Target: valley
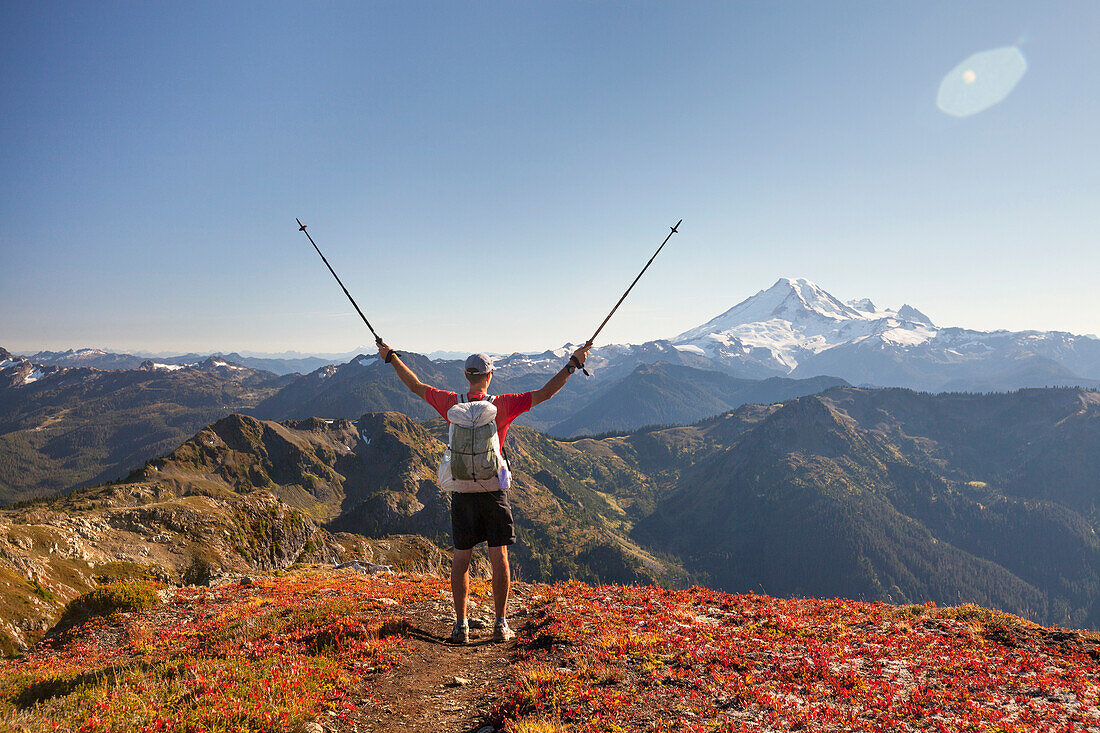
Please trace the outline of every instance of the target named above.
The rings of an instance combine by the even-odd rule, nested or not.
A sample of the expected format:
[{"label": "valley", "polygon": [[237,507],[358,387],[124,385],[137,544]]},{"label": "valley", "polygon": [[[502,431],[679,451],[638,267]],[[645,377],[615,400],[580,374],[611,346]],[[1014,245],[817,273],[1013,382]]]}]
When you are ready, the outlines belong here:
[{"label": "valley", "polygon": [[[700,585],[733,592],[755,590],[782,597],[838,597],[896,603],[978,603],[1040,622],[1100,629],[1100,541],[1097,537],[1097,457],[1100,453],[1100,392],[1065,388],[987,395],[942,395],[836,387],[825,392],[767,405],[746,405],[689,426],[656,428],[565,442],[517,425],[509,438],[514,481],[511,495],[520,540],[512,553],[518,579],[657,584],[672,587]],[[366,554],[369,543],[405,536],[420,567],[445,568],[449,533],[448,497],[434,481],[445,425],[438,419],[421,423],[395,411],[342,419],[271,422],[233,414],[206,427],[174,451],[136,468],[125,481],[1,510],[0,558],[7,571],[8,632],[16,645],[34,637],[67,600],[92,586],[100,564],[133,563],[162,578],[181,579],[195,565],[212,577]]]}]

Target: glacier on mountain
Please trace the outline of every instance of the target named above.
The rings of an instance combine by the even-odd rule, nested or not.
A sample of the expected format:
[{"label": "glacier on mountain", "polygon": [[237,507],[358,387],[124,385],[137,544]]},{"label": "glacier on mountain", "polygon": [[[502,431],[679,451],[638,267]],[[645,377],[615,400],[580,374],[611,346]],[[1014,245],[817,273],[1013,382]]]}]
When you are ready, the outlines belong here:
[{"label": "glacier on mountain", "polygon": [[722,361],[758,361],[766,364],[770,360],[761,350],[768,352],[776,370],[791,373],[808,354],[816,354],[839,345],[874,340],[903,345],[917,345],[933,339],[939,331],[923,313],[907,305],[898,311],[877,308],[869,299],[842,302],[814,283],[804,278],[780,278],[774,285],[745,300],[703,325],[674,337],[671,342],[678,347],[694,346],[710,357]]}]

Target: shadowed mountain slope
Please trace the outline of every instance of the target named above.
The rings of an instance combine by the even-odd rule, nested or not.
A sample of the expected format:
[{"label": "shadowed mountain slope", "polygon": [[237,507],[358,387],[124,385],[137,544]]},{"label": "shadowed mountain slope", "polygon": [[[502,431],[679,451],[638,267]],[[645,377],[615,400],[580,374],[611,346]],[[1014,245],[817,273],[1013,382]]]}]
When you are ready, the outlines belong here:
[{"label": "shadowed mountain slope", "polygon": [[548,432],[560,436],[634,430],[645,425],[666,424],[687,425],[749,403],[772,403],[848,384],[839,378],[823,377],[801,380],[774,377],[761,380],[738,379],[723,373],[670,364],[641,364],[629,375],[608,388],[569,418],[553,426]]},{"label": "shadowed mountain slope", "polygon": [[[638,525],[636,537],[682,557],[687,567],[710,574],[712,584],[725,589],[764,588],[768,593],[911,601],[957,602],[960,598],[1063,623],[1100,627],[1100,553],[1095,505],[1100,479],[1095,457],[1100,450],[1100,394],[1078,389],[1027,390],[1007,395],[925,395],[909,391],[842,388],[788,402],[723,448],[698,456],[648,518]],[[735,413],[708,424],[738,420]]]}]

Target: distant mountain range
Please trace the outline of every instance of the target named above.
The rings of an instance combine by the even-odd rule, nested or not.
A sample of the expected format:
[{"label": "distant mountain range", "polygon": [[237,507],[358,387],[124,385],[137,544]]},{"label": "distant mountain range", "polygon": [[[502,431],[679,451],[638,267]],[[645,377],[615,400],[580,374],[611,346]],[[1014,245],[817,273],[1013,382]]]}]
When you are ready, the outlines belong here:
[{"label": "distant mountain range", "polygon": [[877,307],[868,299],[842,302],[809,280],[781,278],[771,287],[747,299],[703,325],[672,338],[674,347],[694,352],[711,360],[719,368],[746,377],[832,375],[856,384],[905,387],[929,391],[1002,391],[1031,386],[1100,386],[1100,339],[1061,332],[987,332],[956,328],[940,328],[916,308],[906,305],[896,311]]},{"label": "distant mountain range", "polygon": [[265,358],[241,355],[235,352],[227,354],[202,354],[194,353],[156,357],[110,352],[101,349],[83,348],[63,351],[40,351],[24,357],[34,364],[71,367],[88,367],[106,370],[121,370],[137,368],[147,361],[172,365],[191,365],[201,363],[212,357],[254,369],[268,371],[280,375],[310,372],[331,362],[326,359],[314,356],[279,358]]},{"label": "distant mountain range", "polygon": [[[702,325],[671,338],[636,344],[599,346],[591,354],[593,369],[619,379],[640,363],[665,362],[726,373],[742,379],[835,377],[866,386],[898,386],[927,391],[1002,391],[1035,386],[1100,386],[1100,338],[1055,331],[984,331],[938,326],[917,308],[906,304],[896,310],[877,306],[866,298],[843,302],[809,280],[781,278],[772,286],[750,297]],[[58,352],[43,351],[26,357],[31,363],[47,366],[88,366],[104,369],[132,369],[146,358],[92,349]],[[237,353],[212,355],[248,367],[283,374],[314,374],[334,359],[315,356],[245,356]],[[534,372],[547,375],[558,369],[574,346],[570,345],[540,354],[514,354],[498,358],[501,375]],[[155,359],[160,363],[180,364],[201,362],[210,355],[186,354]],[[427,358],[448,370],[451,362],[462,359],[458,352],[433,352]],[[338,364],[353,358],[350,354],[335,360]]]},{"label": "distant mountain range", "polygon": [[[102,370],[90,367],[43,366],[7,354],[0,363],[0,503],[59,493],[71,488],[118,478],[134,465],[163,452],[212,419],[237,411],[268,419],[306,419],[312,417],[353,419],[366,412],[394,410],[422,420],[436,417],[436,412],[402,385],[391,368],[375,356],[360,356],[343,365],[328,365],[308,375],[277,375],[213,356],[189,365],[146,359],[134,370]],[[649,424],[684,424],[750,401],[771,401],[814,392],[845,382],[831,378],[739,380],[726,374],[679,365],[638,363],[634,370],[623,372],[632,362],[622,356],[616,366],[592,380],[574,379],[556,398],[520,418],[518,422],[562,436],[631,430]],[[504,358],[492,384],[495,394],[536,389],[560,366],[560,354],[521,356]],[[404,359],[428,383],[461,390],[461,362],[434,362],[417,354],[405,354]],[[641,355],[659,359],[664,353],[659,349]]]},{"label": "distant mountain range", "polygon": [[[609,360],[607,352],[594,360],[597,379],[572,378],[557,396],[516,421],[562,438],[611,431],[627,431],[654,424],[686,424],[749,402],[782,400],[848,383],[831,377],[804,379],[774,378],[763,380],[738,379],[724,373],[659,361],[649,364],[645,359],[679,358],[679,351],[654,345],[617,353]],[[434,409],[407,390],[378,356],[360,356],[345,365],[327,366],[290,383],[255,407],[253,414],[265,419],[303,419],[308,416],[352,418],[367,411],[396,410],[419,419],[436,417]],[[498,360],[491,387],[492,393],[501,394],[538,389],[562,364],[561,355],[548,352],[544,355],[515,355]],[[418,354],[405,354],[402,360],[427,384],[457,391],[465,387],[461,361],[435,363]]]},{"label": "distant mountain range", "polygon": [[6,355],[0,361],[0,503],[58,493],[73,487],[120,477],[137,464],[173,448],[204,425],[224,415],[250,408],[283,385],[289,379],[211,357],[190,367],[146,361],[136,370],[101,370],[89,367],[42,366]]}]

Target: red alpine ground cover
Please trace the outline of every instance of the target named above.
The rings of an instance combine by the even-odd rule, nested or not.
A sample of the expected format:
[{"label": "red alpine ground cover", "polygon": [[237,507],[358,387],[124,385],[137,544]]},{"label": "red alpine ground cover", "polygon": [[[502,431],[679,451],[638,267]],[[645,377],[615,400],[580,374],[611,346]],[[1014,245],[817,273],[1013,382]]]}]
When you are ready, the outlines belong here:
[{"label": "red alpine ground cover", "polygon": [[439,590],[440,581],[413,576],[365,576],[348,571],[265,577],[248,586],[235,583],[211,589],[190,587],[167,591],[168,604],[147,612],[96,618],[65,635],[46,641],[21,658],[0,663],[0,730],[27,731],[284,731],[329,709],[346,718],[371,699],[350,699],[359,679],[396,662],[404,623],[397,611],[402,605]]},{"label": "red alpine ground cover", "polygon": [[[520,586],[516,646],[502,647],[501,680],[468,697],[501,729],[513,733],[577,731],[982,731],[1100,731],[1100,651],[1095,634],[1049,629],[978,607],[893,606],[837,600],[784,600],[758,595],[730,595],[698,588],[685,591],[570,584]],[[367,576],[351,572],[313,569],[211,588],[164,589],[164,604],[148,610],[96,618],[43,642],[19,659],[0,661],[0,731],[293,731],[305,721],[321,719],[327,729],[352,730],[365,714],[385,711],[392,700],[378,699],[383,677],[400,693],[415,644],[434,643],[415,627],[448,613],[449,582],[412,574]],[[477,580],[472,590],[481,607],[488,608],[489,584]],[[422,701],[426,707],[457,698],[444,694]],[[448,647],[450,660],[474,650]],[[453,669],[429,670],[446,681]]]},{"label": "red alpine ground cover", "polygon": [[519,660],[514,667],[514,679],[495,714],[508,721],[540,719],[555,727],[589,731],[986,731],[1100,731],[1100,652],[1094,635],[1045,629],[1017,618],[975,607],[896,606],[839,600],[784,600],[758,595],[731,595],[698,588],[676,592],[650,588],[565,584],[546,588],[541,601],[532,600],[532,613],[522,630]]}]

